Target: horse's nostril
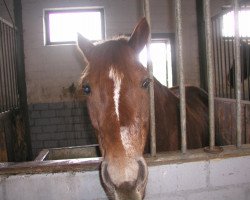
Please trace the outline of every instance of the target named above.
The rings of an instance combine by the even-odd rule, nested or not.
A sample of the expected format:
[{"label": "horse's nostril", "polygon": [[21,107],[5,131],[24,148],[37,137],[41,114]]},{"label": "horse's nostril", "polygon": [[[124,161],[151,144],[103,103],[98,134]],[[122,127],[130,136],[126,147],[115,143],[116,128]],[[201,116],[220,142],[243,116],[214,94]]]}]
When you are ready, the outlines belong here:
[{"label": "horse's nostril", "polygon": [[140,190],[145,190],[146,183],[147,181],[148,173],[147,166],[144,160],[139,160],[137,161],[139,166],[137,181],[136,182],[137,188],[140,192]]},{"label": "horse's nostril", "polygon": [[105,188],[111,190],[109,189],[114,189],[114,184],[112,182],[107,169],[108,164],[105,162],[103,162],[101,166],[101,177],[104,184]]}]

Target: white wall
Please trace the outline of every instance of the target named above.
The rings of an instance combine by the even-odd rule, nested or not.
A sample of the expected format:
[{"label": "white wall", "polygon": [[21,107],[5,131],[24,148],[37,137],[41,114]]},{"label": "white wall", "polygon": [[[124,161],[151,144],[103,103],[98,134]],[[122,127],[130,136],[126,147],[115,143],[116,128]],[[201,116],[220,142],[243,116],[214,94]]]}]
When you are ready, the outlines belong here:
[{"label": "white wall", "polygon": [[[157,166],[151,166],[149,169],[149,177],[145,199],[150,200],[223,200],[250,200],[250,156],[241,157],[194,162],[173,164]],[[20,175],[0,176],[0,200],[42,200],[46,199],[55,200],[95,200],[106,199],[105,193],[100,185],[98,171],[91,171],[87,172],[74,172],[47,174]]]},{"label": "white wall", "polygon": [[[71,99],[70,95],[66,90],[73,82],[76,83],[82,70],[81,66],[81,62],[79,58],[74,45],[56,46],[44,46],[43,13],[43,9],[50,8],[82,7],[86,6],[88,7],[95,6],[104,7],[105,11],[106,29],[106,34],[108,38],[115,35],[127,33],[131,33],[140,16],[141,11],[139,0],[80,0],[22,0],[23,14],[24,40],[26,74],[26,78],[28,97],[28,103],[45,103],[67,101]],[[194,85],[199,85],[199,72],[198,55],[195,4],[195,0],[188,0],[183,1],[184,51],[184,65],[188,83]],[[152,32],[157,33],[169,33],[174,32],[174,13],[172,0],[159,0],[155,1],[150,1],[151,8],[152,28]]]}]

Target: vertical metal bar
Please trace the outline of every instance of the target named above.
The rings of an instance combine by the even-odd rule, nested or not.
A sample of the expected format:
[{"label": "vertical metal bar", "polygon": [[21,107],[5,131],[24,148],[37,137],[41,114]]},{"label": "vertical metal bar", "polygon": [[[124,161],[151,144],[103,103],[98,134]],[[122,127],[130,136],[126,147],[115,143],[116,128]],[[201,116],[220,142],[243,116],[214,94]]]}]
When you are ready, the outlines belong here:
[{"label": "vertical metal bar", "polygon": [[223,67],[223,58],[222,51],[223,53],[222,38],[222,30],[221,26],[222,22],[222,17],[220,17],[218,21],[219,22],[218,26],[219,42],[219,50],[220,66],[220,79],[221,85],[220,83],[221,92],[221,96],[224,97],[225,97],[224,92],[224,82]]},{"label": "vertical metal bar", "polygon": [[14,28],[14,27],[9,29],[9,38],[10,54],[10,69],[11,77],[10,75],[11,83],[11,102],[12,104],[11,105],[13,109],[15,106],[15,89],[14,85],[15,81],[14,76],[14,56],[13,52],[14,48],[13,39],[13,33],[12,35]]},{"label": "vertical metal bar", "polygon": [[215,24],[215,30],[216,34],[215,32],[216,38],[216,62],[217,60],[216,64],[217,78],[217,95],[220,96],[221,96],[220,78],[220,67],[219,52],[219,41],[218,26],[218,21],[220,20],[216,19]]},{"label": "vertical metal bar", "polygon": [[7,69],[7,74],[8,86],[7,84],[8,90],[8,97],[9,109],[13,108],[12,95],[12,82],[13,80],[11,78],[11,54],[10,56],[11,52],[10,39],[10,27],[6,25],[6,46],[7,52],[6,50],[7,67],[6,65]]},{"label": "vertical metal bar", "polygon": [[[165,73],[166,77],[166,86],[169,87],[169,76],[168,71],[169,67],[168,62],[168,53],[166,50],[166,58],[165,62],[166,70],[166,75]],[[166,41],[165,44],[165,48],[167,51],[167,45],[169,42],[170,41]]]},{"label": "vertical metal bar", "polygon": [[6,94],[5,92],[6,98],[5,96],[6,100],[6,110],[9,110],[10,106],[9,101],[9,85],[8,68],[8,55],[7,38],[7,28],[6,24],[2,24],[4,25],[3,32],[3,46],[4,52],[3,50],[4,54],[4,70],[5,74],[4,72],[5,84],[5,88]]},{"label": "vertical metal bar", "polygon": [[13,42],[14,46],[13,44],[14,60],[14,69],[15,85],[15,103],[16,107],[19,107],[20,105],[19,97],[18,84],[18,77],[17,73],[18,69],[18,62],[17,57],[18,59],[17,48],[17,29],[16,26],[13,32]]},{"label": "vertical metal bar", "polygon": [[210,149],[213,150],[215,145],[215,126],[214,107],[214,71],[213,64],[212,47],[212,43],[211,39],[212,37],[211,24],[210,5],[210,0],[204,0],[204,12],[205,30],[206,44],[207,64],[208,86],[209,107],[209,121],[210,141]]},{"label": "vertical metal bar", "polygon": [[[155,121],[155,111],[154,92],[154,86],[153,67],[150,52],[151,37],[151,33],[150,33],[147,44],[147,67],[149,74],[149,76],[152,81],[149,88],[150,102],[150,150],[151,156],[156,156],[156,140]],[[144,14],[149,24],[149,27],[151,27],[150,14],[150,9],[149,0],[144,0]]]},{"label": "vertical metal bar", "polygon": [[241,124],[242,126],[241,107],[241,69],[240,64],[241,66],[240,59],[240,48],[239,29],[239,17],[238,19],[239,4],[238,0],[234,0],[234,14],[235,32],[235,59],[236,75],[235,73],[236,81],[236,107],[237,123],[237,127],[236,125],[237,131],[237,147],[240,148],[241,146],[241,137],[242,129]]},{"label": "vertical metal bar", "polygon": [[227,49],[228,55],[227,59],[228,61],[228,71],[227,75],[228,73],[227,81],[229,85],[229,98],[232,98],[232,89],[230,85],[230,80],[231,82],[230,77],[230,68],[232,63],[231,62],[231,57],[232,59],[231,54],[230,44],[231,42],[229,38],[227,38]]},{"label": "vertical metal bar", "polygon": [[4,66],[3,61],[3,56],[2,41],[2,23],[0,20],[0,112],[3,112],[4,110],[4,82],[3,67]]},{"label": "vertical metal bar", "polygon": [[214,21],[212,22],[213,36],[213,52],[214,56],[213,57],[214,65],[214,69],[215,75],[214,73],[215,85],[215,93],[216,97],[218,95],[218,91],[216,85],[217,87],[217,81],[218,83],[217,79],[217,75],[216,64],[215,65],[216,61],[216,54],[217,56],[216,51],[216,29],[215,31],[216,27],[215,29],[216,25],[216,21]]},{"label": "vertical metal bar", "polygon": [[250,52],[250,47],[248,41],[249,40],[246,40],[247,44],[246,57],[246,64],[247,80],[247,84],[248,88],[247,86],[248,89],[247,92],[248,90],[247,95],[247,99],[245,100],[250,100],[250,54],[249,56]]},{"label": "vertical metal bar", "polygon": [[245,90],[244,75],[244,70],[245,64],[244,59],[246,58],[245,55],[246,51],[245,53],[245,46],[244,41],[241,37],[240,39],[240,55],[241,71],[241,78],[242,82],[241,80],[242,88],[242,98],[244,101],[245,97]]},{"label": "vertical metal bar", "polygon": [[183,59],[183,54],[182,30],[182,25],[181,6],[181,0],[176,0],[175,3],[175,8],[176,28],[176,36],[177,46],[176,50],[177,58],[177,66],[179,66],[179,73],[180,101],[180,111],[181,131],[181,147],[182,153],[186,153],[187,149],[186,124],[186,102],[185,93],[184,78]]},{"label": "vertical metal bar", "polygon": [[225,87],[224,85],[226,92],[226,96],[224,97],[228,98],[229,94],[227,84],[228,80],[227,79],[228,60],[227,53],[228,53],[227,50],[226,46],[227,48],[227,43],[226,39],[223,39],[223,43],[224,55],[224,68],[225,82],[224,81],[225,85]]},{"label": "vertical metal bar", "polygon": [[10,91],[11,95],[10,96],[11,108],[15,107],[14,106],[14,95],[13,80],[14,82],[13,77],[13,58],[12,56],[13,46],[11,42],[11,34],[12,28],[10,27],[8,31],[8,36],[9,52],[9,60],[10,66],[9,64],[10,78]]},{"label": "vertical metal bar", "polygon": [[234,74],[233,72],[233,80],[232,80],[234,84],[234,87],[233,90],[234,88],[233,93],[233,98],[236,98],[236,94],[235,83],[235,71],[236,67],[235,54],[235,49],[234,45],[235,41],[234,37],[232,37],[231,47],[232,51],[233,65],[231,66],[235,67],[233,69]]}]

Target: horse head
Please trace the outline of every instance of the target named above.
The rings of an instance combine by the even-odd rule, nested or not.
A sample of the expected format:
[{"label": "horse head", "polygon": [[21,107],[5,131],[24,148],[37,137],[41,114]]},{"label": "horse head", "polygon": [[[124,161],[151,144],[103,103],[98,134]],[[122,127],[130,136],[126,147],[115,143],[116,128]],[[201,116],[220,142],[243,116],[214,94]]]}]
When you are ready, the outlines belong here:
[{"label": "horse head", "polygon": [[83,54],[87,64],[81,79],[82,91],[86,97],[86,101],[91,121],[96,133],[103,158],[100,172],[102,184],[109,198],[117,200],[120,199],[143,199],[147,182],[148,172],[147,165],[143,157],[143,154],[149,127],[149,101],[148,88],[150,81],[149,74],[139,61],[138,56],[148,40],[149,32],[149,25],[144,17],[138,24],[129,39],[123,38],[118,38],[97,44],[92,44],[89,40],[78,34],[78,47]]}]

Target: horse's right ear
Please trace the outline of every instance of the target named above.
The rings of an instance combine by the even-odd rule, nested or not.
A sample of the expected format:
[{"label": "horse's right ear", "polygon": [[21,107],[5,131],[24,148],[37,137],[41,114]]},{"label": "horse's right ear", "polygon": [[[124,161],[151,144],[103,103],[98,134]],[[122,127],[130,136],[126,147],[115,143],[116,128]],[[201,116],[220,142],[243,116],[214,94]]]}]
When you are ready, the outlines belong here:
[{"label": "horse's right ear", "polygon": [[78,33],[77,39],[78,37],[77,44],[80,50],[83,54],[87,60],[88,62],[90,58],[90,53],[91,51],[94,47],[94,45],[87,39],[80,34]]},{"label": "horse's right ear", "polygon": [[137,54],[139,54],[142,49],[143,49],[146,44],[147,43],[150,32],[149,24],[148,23],[146,19],[147,18],[142,18],[135,28],[128,42],[130,46],[134,49]]}]

